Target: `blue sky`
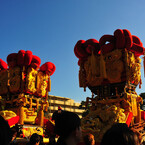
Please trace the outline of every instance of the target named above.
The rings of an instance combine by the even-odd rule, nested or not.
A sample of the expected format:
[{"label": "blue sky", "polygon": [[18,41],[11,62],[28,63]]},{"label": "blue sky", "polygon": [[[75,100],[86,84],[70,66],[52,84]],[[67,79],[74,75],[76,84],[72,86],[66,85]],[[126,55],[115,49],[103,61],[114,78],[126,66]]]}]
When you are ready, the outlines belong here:
[{"label": "blue sky", "polygon": [[[119,1],[113,0],[48,0],[0,0],[0,51],[1,49],[0,58],[6,61],[7,54],[13,53],[17,53],[20,49],[27,50],[31,50],[33,54],[38,56],[41,58],[42,64],[48,61],[53,62],[56,66],[56,70],[51,78],[52,84],[52,89],[50,94],[59,96],[68,97],[77,101],[85,100],[86,96],[91,96],[91,92],[88,88],[84,93],[83,88],[79,88],[78,74],[79,68],[77,64],[78,60],[74,54],[73,50],[76,43],[79,39],[86,40],[92,38],[99,40],[102,35],[107,34],[112,34],[117,29],[127,29],[134,35],[138,36],[141,40],[145,47],[145,0],[123,0]],[[145,79],[143,75],[142,78],[143,84],[141,89],[137,89],[137,93],[145,92]],[[143,73],[143,67],[142,69],[142,75]]]}]

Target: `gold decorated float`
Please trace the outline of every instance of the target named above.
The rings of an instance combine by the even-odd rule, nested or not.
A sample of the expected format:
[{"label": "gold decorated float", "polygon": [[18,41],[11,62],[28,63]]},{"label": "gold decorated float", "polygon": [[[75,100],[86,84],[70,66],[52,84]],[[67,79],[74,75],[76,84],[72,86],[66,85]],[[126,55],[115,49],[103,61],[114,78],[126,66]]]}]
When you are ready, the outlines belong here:
[{"label": "gold decorated float", "polygon": [[[7,56],[7,63],[0,59],[0,93],[1,99],[0,97],[1,108],[0,115],[2,115],[8,122],[11,127],[17,123],[20,125],[31,124],[36,124],[41,128],[38,130],[42,130],[44,126],[44,111],[47,111],[49,106],[48,99],[48,94],[51,90],[51,83],[50,76],[54,73],[55,69],[56,69],[54,64],[50,62],[43,63],[40,67],[41,61],[41,59],[37,56],[33,55],[31,51],[27,50],[28,51],[21,50],[17,53],[12,53]],[[31,131],[31,134],[37,131],[35,130],[37,129],[30,129],[26,128]],[[23,130],[25,134],[30,134],[30,131],[26,132],[26,129]],[[43,131],[41,131],[41,134],[43,134]]]},{"label": "gold decorated float", "polygon": [[100,142],[104,134],[113,124],[117,122],[121,123],[125,123],[129,126],[132,127],[143,122],[141,115],[141,113],[145,113],[140,109],[140,105],[143,101],[141,97],[137,94],[135,90],[138,84],[141,89],[141,60],[140,55],[144,55],[145,49],[142,43],[138,37],[131,34],[129,30],[123,29],[116,29],[113,35],[103,35],[98,42],[96,39],[80,40],[77,42],[74,48],[74,53],[78,59],[79,71],[79,86],[84,88],[84,92],[88,86],[92,93],[92,97],[87,97],[85,103],[87,111],[82,119],[82,127],[84,134],[88,132],[92,133],[95,137],[96,142]]}]

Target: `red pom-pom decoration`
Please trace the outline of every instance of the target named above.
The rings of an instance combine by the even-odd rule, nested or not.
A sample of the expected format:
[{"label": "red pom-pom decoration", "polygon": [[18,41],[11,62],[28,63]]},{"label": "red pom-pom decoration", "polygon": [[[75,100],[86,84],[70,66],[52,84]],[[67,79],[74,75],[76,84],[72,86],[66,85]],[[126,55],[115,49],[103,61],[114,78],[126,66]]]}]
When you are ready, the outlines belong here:
[{"label": "red pom-pom decoration", "polygon": [[102,45],[106,44],[106,42],[114,43],[115,41],[115,37],[112,35],[104,35],[100,38],[99,42],[100,46],[104,46]]},{"label": "red pom-pom decoration", "polygon": [[125,44],[125,38],[123,30],[119,29],[118,29],[114,31],[114,35],[116,40],[116,45],[115,45],[117,49],[121,49],[124,48]]},{"label": "red pom-pom decoration", "polygon": [[0,66],[1,70],[5,70],[8,69],[8,66],[6,62],[1,59],[0,60]]},{"label": "red pom-pom decoration", "polygon": [[132,46],[133,45],[132,36],[129,30],[125,29],[123,29],[123,30],[125,37],[125,48],[130,49]]},{"label": "red pom-pom decoration", "polygon": [[8,55],[7,58],[7,62],[9,67],[15,67],[17,64],[17,55],[19,54],[15,53],[12,53]]},{"label": "red pom-pom decoration", "polygon": [[85,49],[86,47],[86,52],[90,54],[92,54],[92,50],[94,53],[94,54],[98,54],[98,53],[100,49],[99,41],[95,39],[88,39],[84,44]]},{"label": "red pom-pom decoration", "polygon": [[55,72],[56,68],[54,64],[50,62],[47,62],[41,66],[40,69],[42,71],[46,73],[51,76],[54,72]]},{"label": "red pom-pom decoration", "polygon": [[[90,54],[92,54],[92,52],[95,52],[96,55],[95,49],[96,50],[97,50],[94,46],[90,45],[89,44],[86,48],[86,52]],[[99,51],[99,50],[98,49],[98,51]]]},{"label": "red pom-pom decoration", "polygon": [[135,43],[133,43],[133,45],[129,50],[135,54],[135,56],[139,57],[139,56],[144,54],[145,50],[145,48]]},{"label": "red pom-pom decoration", "polygon": [[95,39],[90,39],[86,40],[86,42],[84,44],[85,48],[86,47],[89,45],[96,47],[98,47],[99,41]]},{"label": "red pom-pom decoration", "polygon": [[33,55],[32,57],[31,66],[35,69],[39,68],[39,67],[41,63],[41,59],[37,56]]},{"label": "red pom-pom decoration", "polygon": [[74,47],[74,52],[77,58],[82,58],[78,53],[77,51],[77,47]]},{"label": "red pom-pom decoration", "polygon": [[113,43],[109,43],[104,45],[101,47],[101,51],[103,55],[104,54],[111,52],[115,47],[115,44]]},{"label": "red pom-pom decoration", "polygon": [[24,65],[25,51],[26,50],[20,50],[18,53],[17,59],[17,63],[19,66],[23,66]]},{"label": "red pom-pom decoration", "polygon": [[130,31],[126,29],[117,29],[114,31],[114,35],[104,35],[99,39],[99,43],[96,39],[88,39],[87,41],[83,40],[79,40],[76,44],[74,48],[74,52],[77,57],[79,58],[78,63],[78,65],[82,65],[80,64],[84,63],[85,59],[92,54],[92,51],[95,55],[99,55],[100,53],[105,54],[110,52],[114,50],[115,49],[125,49],[125,48],[130,51],[131,51],[137,56],[143,55],[145,51],[145,48],[144,48],[142,43],[138,37],[134,35],[131,35]]},{"label": "red pom-pom decoration", "polygon": [[79,40],[76,44],[74,48],[76,56],[79,56],[79,58],[86,57],[88,56],[88,53],[86,51],[84,46],[85,40]]},{"label": "red pom-pom decoration", "polygon": [[140,38],[134,35],[132,35],[133,43],[135,43],[141,46],[143,46],[143,45],[140,39],[138,39]]},{"label": "red pom-pom decoration", "polygon": [[31,63],[32,59],[32,55],[33,55],[31,51],[27,50],[25,53],[24,61],[24,65],[27,66],[29,66]]},{"label": "red pom-pom decoration", "polygon": [[125,47],[126,49],[130,49],[132,46],[133,45],[132,40],[129,36],[125,36]]}]

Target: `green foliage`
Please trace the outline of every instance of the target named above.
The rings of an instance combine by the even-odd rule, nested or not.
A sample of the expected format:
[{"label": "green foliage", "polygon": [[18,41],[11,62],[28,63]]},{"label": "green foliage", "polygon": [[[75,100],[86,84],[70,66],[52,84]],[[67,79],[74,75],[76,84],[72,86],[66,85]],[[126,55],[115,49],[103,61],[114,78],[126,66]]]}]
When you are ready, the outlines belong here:
[{"label": "green foliage", "polygon": [[81,101],[81,106],[80,104],[79,109],[85,109],[86,110],[90,108],[90,104],[89,103],[86,107],[86,101]]},{"label": "green foliage", "polygon": [[87,104],[87,107],[86,105],[86,101],[82,101],[80,107],[79,105],[79,109],[84,109],[86,110],[82,113],[82,117],[85,117],[89,112],[90,104]]},{"label": "green foliage", "polygon": [[145,100],[145,92],[144,92],[140,94],[139,94],[141,98],[142,96],[143,102],[143,104],[140,104],[140,108],[144,110]]},{"label": "green foliage", "polygon": [[145,98],[145,92],[140,94],[139,94],[144,100]]},{"label": "green foliage", "polygon": [[82,117],[84,117],[88,115],[89,113],[89,109],[88,109],[82,113]]}]

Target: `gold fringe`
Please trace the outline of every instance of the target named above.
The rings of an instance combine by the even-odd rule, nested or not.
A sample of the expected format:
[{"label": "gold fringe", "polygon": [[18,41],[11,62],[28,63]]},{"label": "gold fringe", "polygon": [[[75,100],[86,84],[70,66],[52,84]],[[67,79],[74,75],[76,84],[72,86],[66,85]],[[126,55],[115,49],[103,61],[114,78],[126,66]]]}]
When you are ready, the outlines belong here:
[{"label": "gold fringe", "polygon": [[49,75],[48,80],[48,92],[52,91],[51,90],[51,80]]},{"label": "gold fringe", "polygon": [[107,78],[106,68],[104,59],[102,54],[101,52],[100,59],[100,77],[105,78],[103,79]]},{"label": "gold fringe", "polygon": [[141,77],[140,79],[139,84],[139,89],[141,89],[142,81]]}]

